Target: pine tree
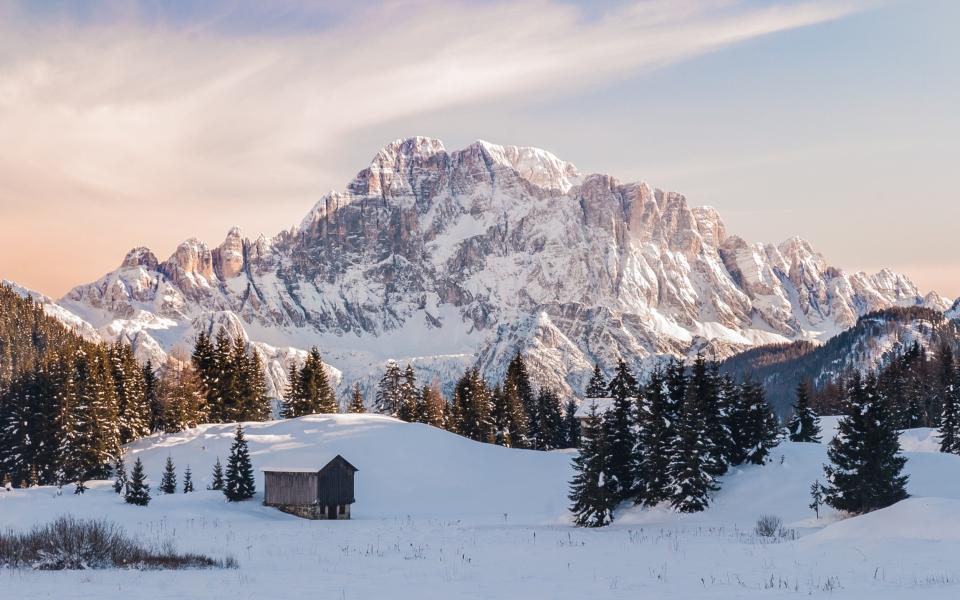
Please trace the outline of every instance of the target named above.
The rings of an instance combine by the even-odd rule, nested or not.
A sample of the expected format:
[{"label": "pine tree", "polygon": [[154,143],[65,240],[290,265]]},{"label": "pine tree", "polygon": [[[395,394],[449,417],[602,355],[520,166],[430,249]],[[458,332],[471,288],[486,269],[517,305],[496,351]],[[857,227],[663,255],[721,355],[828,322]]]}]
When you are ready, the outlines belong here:
[{"label": "pine tree", "polygon": [[908,477],[901,473],[907,459],[900,455],[898,431],[894,424],[895,418],[887,400],[878,393],[876,377],[871,375],[864,379],[855,372],[848,388],[845,415],[839,422],[838,434],[829,445],[828,454],[831,464],[824,467],[828,484],[825,488],[824,501],[835,509],[854,514],[863,513],[888,506],[908,497],[905,487]]},{"label": "pine tree", "polygon": [[190,468],[188,464],[185,470],[184,474],[183,485],[183,493],[190,493],[194,491],[194,486],[192,480],[192,473]]},{"label": "pine tree", "polygon": [[508,424],[508,413],[506,397],[501,386],[498,383],[491,392],[492,404],[491,418],[494,434],[493,443],[502,446],[510,447],[511,442]]},{"label": "pine tree", "polygon": [[634,430],[636,419],[634,408],[635,399],[638,394],[637,382],[627,364],[621,359],[618,363],[615,374],[608,386],[609,394],[613,399],[612,405],[603,418],[606,440],[605,444],[608,457],[608,468],[611,478],[608,487],[618,500],[624,500],[634,495],[637,485],[644,484],[635,480],[637,469],[635,457],[636,436]]},{"label": "pine tree", "polygon": [[794,414],[788,423],[789,439],[793,442],[820,442],[820,430],[819,418],[809,405],[809,388],[805,382],[801,382],[797,387],[795,403],[793,407]]},{"label": "pine tree", "polygon": [[613,511],[618,501],[616,494],[609,487],[611,477],[608,471],[604,426],[596,410],[596,405],[592,404],[581,433],[581,444],[578,454],[573,460],[574,478],[571,483],[569,498],[573,503],[570,509],[574,516],[575,524],[582,527],[600,527],[610,524],[613,519]]},{"label": "pine tree", "polygon": [[124,461],[122,456],[118,457],[114,467],[114,479],[113,488],[116,494],[121,494],[127,485],[127,475]]},{"label": "pine tree", "polygon": [[576,415],[578,409],[578,405],[575,398],[571,397],[567,403],[564,412],[564,427],[563,427],[565,443],[563,447],[568,448],[577,448],[580,444],[580,423]]},{"label": "pine tree", "polygon": [[669,500],[674,509],[686,513],[703,511],[708,505],[710,493],[717,489],[709,468],[709,451],[708,444],[703,435],[704,427],[702,415],[697,404],[693,401],[684,403],[677,426],[677,432],[670,455],[671,459],[668,470],[671,483],[670,496]]},{"label": "pine tree", "polygon": [[823,504],[823,489],[818,479],[811,486],[810,491],[812,500],[809,506],[810,509],[815,511],[816,518],[819,519],[819,512],[820,508]]},{"label": "pine tree", "polygon": [[302,367],[298,369],[295,365],[291,366],[289,374],[290,380],[286,398],[281,413],[282,418],[294,418],[316,413],[330,414],[339,412],[339,408],[318,348],[314,346],[310,350]]},{"label": "pine tree", "polygon": [[222,491],[224,488],[224,476],[222,466],[218,456],[212,471],[211,482],[207,489],[211,490]]},{"label": "pine tree", "polygon": [[537,411],[540,417],[541,424],[540,431],[540,438],[534,442],[538,448],[545,450],[553,450],[564,446],[563,416],[560,398],[556,391],[546,386],[540,388],[537,398],[538,407]]},{"label": "pine tree", "polygon": [[674,439],[673,441],[669,412],[669,400],[664,371],[658,367],[652,371],[642,394],[638,396],[637,425],[638,436],[634,454],[637,461],[637,480],[641,482],[642,488],[638,491],[637,500],[649,506],[653,506],[670,498],[670,475],[669,470]]},{"label": "pine tree", "polygon": [[434,382],[431,386],[425,386],[421,392],[423,400],[425,413],[424,416],[424,422],[434,427],[443,428],[447,428],[447,403],[440,390],[438,383]]},{"label": "pine tree", "polygon": [[378,385],[375,398],[375,412],[392,416],[397,416],[400,406],[401,400],[400,389],[402,377],[402,373],[399,367],[395,361],[389,360],[384,373]]},{"label": "pine tree", "polygon": [[960,375],[955,368],[946,380],[943,398],[943,406],[939,421],[940,451],[947,453],[960,454]]},{"label": "pine tree", "polygon": [[144,469],[141,459],[137,458],[131,473],[130,481],[126,488],[124,499],[126,503],[141,506],[147,506],[151,499],[149,494],[150,488],[146,481]]},{"label": "pine tree", "polygon": [[510,427],[513,447],[522,448],[532,447],[536,438],[540,435],[541,417],[538,412],[538,406],[524,356],[518,351],[508,365],[504,385],[504,392],[507,396],[507,403],[511,408]]},{"label": "pine tree", "polygon": [[745,444],[742,448],[744,462],[755,464],[763,464],[768,456],[771,449],[778,444],[780,433],[779,422],[765,398],[763,388],[758,384],[748,381],[743,385],[742,390],[743,397],[746,403],[746,410],[743,416],[743,424],[746,435],[744,440]]},{"label": "pine tree", "polygon": [[587,398],[602,398],[607,397],[608,389],[608,385],[600,368],[599,364],[595,364],[592,376],[587,385],[585,396]]},{"label": "pine tree", "polygon": [[87,487],[83,479],[79,479],[75,484],[74,495],[82,495],[86,491]]},{"label": "pine tree", "polygon": [[238,424],[227,464],[225,484],[223,490],[227,499],[232,502],[245,500],[251,498],[255,493],[255,482],[253,469],[242,427]]},{"label": "pine tree", "polygon": [[174,464],[169,454],[166,460],[164,472],[161,479],[160,490],[162,494],[173,494],[176,492],[177,484]]},{"label": "pine tree", "polygon": [[477,368],[472,368],[467,371],[458,382],[454,393],[453,410],[456,430],[459,434],[474,440],[489,443],[493,441],[492,404],[491,395]]},{"label": "pine tree", "polygon": [[420,403],[419,393],[420,391],[417,385],[415,373],[411,365],[408,363],[399,382],[398,392],[399,398],[399,406],[397,412],[397,417],[401,420],[408,422],[415,422],[417,419],[418,408]]},{"label": "pine tree", "polygon": [[348,413],[365,413],[366,409],[363,396],[360,387],[359,383],[355,383],[352,389],[351,400],[348,409]]},{"label": "pine tree", "polygon": [[163,408],[160,401],[159,390],[159,381],[155,370],[152,361],[148,360],[142,371],[142,376],[144,384],[144,397],[150,411],[150,432],[156,432],[162,430]]},{"label": "pine tree", "polygon": [[686,388],[685,404],[693,404],[699,415],[699,421],[702,427],[701,436],[703,443],[705,465],[711,476],[718,477],[727,471],[725,452],[729,444],[720,409],[719,383],[715,365],[708,363],[702,354],[698,354],[692,366]]}]

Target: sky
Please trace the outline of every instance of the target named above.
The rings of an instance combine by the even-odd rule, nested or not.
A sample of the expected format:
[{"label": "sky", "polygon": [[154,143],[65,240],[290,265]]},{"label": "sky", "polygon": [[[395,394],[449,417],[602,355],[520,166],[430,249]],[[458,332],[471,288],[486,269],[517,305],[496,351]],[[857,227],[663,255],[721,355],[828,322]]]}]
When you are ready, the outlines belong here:
[{"label": "sky", "polygon": [[923,289],[960,297],[960,260],[957,250],[960,199],[954,179],[960,153],[960,3],[953,0],[849,0],[449,1],[176,0],[76,2],[0,0],[0,276],[56,297],[117,267],[129,249],[144,244],[163,259],[190,236],[216,246],[234,224],[248,236],[272,235],[297,223],[325,192],[342,188],[388,141],[417,134],[439,138],[452,150],[476,140],[543,147],[587,172],[600,172],[683,193],[691,204],[717,206],[729,232],[751,241],[776,242],[799,234],[835,265],[850,271],[888,267],[906,274]]}]

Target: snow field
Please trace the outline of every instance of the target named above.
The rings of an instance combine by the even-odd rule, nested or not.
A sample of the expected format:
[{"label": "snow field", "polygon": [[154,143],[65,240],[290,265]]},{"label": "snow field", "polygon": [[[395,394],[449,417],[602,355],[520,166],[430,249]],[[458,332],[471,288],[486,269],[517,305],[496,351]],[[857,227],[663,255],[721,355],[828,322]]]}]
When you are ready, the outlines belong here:
[{"label": "snow field", "polygon": [[[848,598],[960,598],[960,457],[929,452],[930,430],[908,430],[903,444],[923,451],[907,451],[910,499],[875,513],[845,520],[826,508],[818,520],[808,508],[810,483],[821,477],[826,445],[786,443],[774,450],[770,464],[732,469],[710,509],[697,515],[678,515],[665,508],[622,507],[613,526],[594,531],[570,527],[566,507],[571,453],[512,450],[472,442],[443,431],[374,415],[331,415],[246,425],[254,467],[318,467],[338,452],[359,468],[352,521],[305,521],[260,505],[260,499],[229,505],[217,491],[155,497],[147,509],[125,505],[106,482],[95,482],[84,496],[74,496],[68,486],[60,497],[52,487],[0,493],[0,527],[27,527],[65,513],[111,519],[146,541],[174,540],[177,550],[234,556],[241,564],[238,570],[171,572],[102,571],[46,572],[0,570],[0,598],[338,598],[741,598],[808,595]],[[150,437],[129,446],[128,464],[141,457],[155,489],[167,455],[173,457],[179,477],[189,463],[199,491],[208,483],[210,468],[218,455],[225,461],[234,429],[229,425],[208,425],[180,434]],[[762,513],[778,515],[797,540],[773,541],[754,535],[752,526]]]}]

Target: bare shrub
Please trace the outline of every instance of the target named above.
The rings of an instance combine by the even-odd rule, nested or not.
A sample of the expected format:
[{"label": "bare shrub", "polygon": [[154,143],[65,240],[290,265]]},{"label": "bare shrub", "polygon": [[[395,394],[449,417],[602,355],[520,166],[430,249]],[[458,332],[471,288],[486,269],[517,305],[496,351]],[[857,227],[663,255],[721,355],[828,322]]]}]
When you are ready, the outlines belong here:
[{"label": "bare shrub", "polygon": [[150,548],[127,536],[123,529],[106,520],[83,520],[68,516],[63,516],[48,524],[34,526],[30,531],[20,533],[11,531],[0,533],[0,566],[46,570],[74,570],[112,568],[147,569],[236,568],[236,561],[231,557],[221,560],[198,554],[173,552],[171,548]]},{"label": "bare shrub", "polygon": [[762,515],[757,521],[754,528],[754,532],[761,537],[772,538],[778,536],[782,530],[782,520],[778,517],[774,515]]}]

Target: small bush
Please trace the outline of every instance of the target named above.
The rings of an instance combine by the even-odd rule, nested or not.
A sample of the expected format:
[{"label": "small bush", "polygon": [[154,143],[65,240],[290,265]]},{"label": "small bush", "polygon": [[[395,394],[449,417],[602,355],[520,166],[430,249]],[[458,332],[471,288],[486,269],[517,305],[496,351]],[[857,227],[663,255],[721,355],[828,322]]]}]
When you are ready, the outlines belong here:
[{"label": "small bush", "polygon": [[35,526],[29,532],[19,533],[11,531],[0,533],[0,566],[45,570],[122,568],[141,569],[236,568],[236,561],[231,557],[221,560],[198,554],[178,554],[168,547],[161,549],[147,547],[127,536],[123,529],[105,520],[81,520],[66,515],[48,524]]},{"label": "small bush", "polygon": [[782,530],[782,520],[778,517],[774,515],[762,515],[757,521],[755,525],[754,531],[758,536],[770,538],[778,536]]}]

